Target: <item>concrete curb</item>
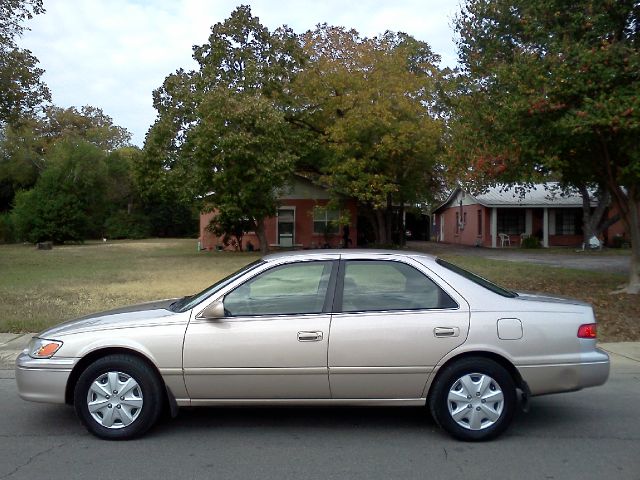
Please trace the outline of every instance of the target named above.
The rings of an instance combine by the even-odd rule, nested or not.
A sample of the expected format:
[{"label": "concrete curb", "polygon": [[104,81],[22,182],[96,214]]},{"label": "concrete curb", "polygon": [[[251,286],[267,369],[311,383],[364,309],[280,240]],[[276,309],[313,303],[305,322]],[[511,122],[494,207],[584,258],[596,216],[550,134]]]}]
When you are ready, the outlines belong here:
[{"label": "concrete curb", "polygon": [[0,333],[0,369],[13,369],[14,367],[16,358],[28,344],[35,333],[21,334],[14,334]]},{"label": "concrete curb", "polygon": [[598,346],[613,356],[616,355],[624,358],[631,361],[640,363],[640,342],[619,342],[615,343],[602,343],[598,344]]}]

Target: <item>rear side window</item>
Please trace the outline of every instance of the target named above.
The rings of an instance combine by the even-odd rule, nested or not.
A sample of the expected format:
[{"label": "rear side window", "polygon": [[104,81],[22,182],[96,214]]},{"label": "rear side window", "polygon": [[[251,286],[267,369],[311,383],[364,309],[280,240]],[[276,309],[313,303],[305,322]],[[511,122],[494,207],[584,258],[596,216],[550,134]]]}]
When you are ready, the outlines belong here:
[{"label": "rear side window", "polygon": [[342,297],[342,312],[404,310],[434,309],[457,308],[458,306],[452,298],[430,279],[413,267],[400,262],[390,261],[365,261],[356,260],[345,262],[345,267]]},{"label": "rear side window", "polygon": [[454,272],[496,294],[509,298],[514,298],[518,296],[515,292],[506,289],[481,277],[458,266],[438,258],[435,263],[437,263],[445,268]]}]

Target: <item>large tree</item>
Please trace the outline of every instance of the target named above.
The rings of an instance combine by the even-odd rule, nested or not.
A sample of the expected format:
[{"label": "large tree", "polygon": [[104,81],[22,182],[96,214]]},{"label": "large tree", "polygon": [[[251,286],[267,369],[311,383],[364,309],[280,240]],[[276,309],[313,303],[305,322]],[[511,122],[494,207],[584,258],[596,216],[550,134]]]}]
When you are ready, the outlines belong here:
[{"label": "large tree", "polygon": [[303,36],[303,44],[309,60],[290,89],[298,107],[292,116],[292,122],[318,134],[318,148],[324,157],[317,167],[334,193],[358,198],[362,211],[368,212],[376,231],[376,242],[392,244],[392,205],[398,205],[402,209],[406,203],[415,204],[428,199],[437,188],[438,170],[436,161],[440,147],[441,123],[432,112],[434,94],[440,73],[436,65],[439,59],[426,44],[405,34],[388,32],[380,37],[363,38],[356,31],[322,25]]},{"label": "large tree", "polygon": [[452,159],[460,161],[466,173],[490,172],[502,181],[535,180],[538,175],[550,173],[559,177],[565,184],[578,186],[594,184],[608,191],[631,236],[632,248],[629,282],[624,291],[630,293],[640,292],[640,151],[636,145],[640,134],[640,4],[637,0],[577,0],[569,6],[560,0],[468,0],[455,20],[462,69],[451,129]]},{"label": "large tree", "polygon": [[227,215],[252,218],[263,252],[268,248],[264,232],[264,219],[276,213],[277,189],[283,186],[295,166],[287,138],[290,132],[284,118],[283,93],[299,63],[299,49],[295,35],[285,27],[271,32],[260,23],[246,5],[235,9],[228,19],[212,27],[208,43],[194,47],[194,56],[199,69],[189,72],[180,70],[166,78],[162,87],[154,92],[154,105],[158,112],[158,119],[147,135],[145,146],[145,162],[139,166],[139,176],[147,191],[170,190],[195,202],[197,197],[204,198],[208,207],[222,211]]},{"label": "large tree", "polygon": [[16,197],[15,206],[11,213],[18,239],[33,242],[48,240],[61,243],[68,240],[77,241],[101,236],[107,208],[105,197],[107,182],[107,170],[104,152],[90,143],[75,139],[67,139],[58,143],[47,155],[46,162],[47,166],[32,189],[19,192]]},{"label": "large tree", "polygon": [[35,15],[45,12],[41,0],[0,0],[0,129],[8,123],[17,123],[23,116],[33,114],[35,109],[45,101],[50,100],[50,93],[41,78],[44,71],[37,66],[38,61],[29,50],[19,48],[16,42],[26,29],[24,23]]},{"label": "large tree", "polygon": [[126,147],[130,144],[131,134],[124,128],[114,124],[111,118],[99,108],[85,105],[80,110],[74,107],[64,108],[50,106],[44,109],[44,114],[38,117],[24,118],[17,124],[7,125],[4,131],[4,136],[0,141],[0,212],[10,210],[15,193],[19,190],[33,187],[46,165],[46,156],[59,141],[75,139],[91,143],[101,150],[108,153]]}]

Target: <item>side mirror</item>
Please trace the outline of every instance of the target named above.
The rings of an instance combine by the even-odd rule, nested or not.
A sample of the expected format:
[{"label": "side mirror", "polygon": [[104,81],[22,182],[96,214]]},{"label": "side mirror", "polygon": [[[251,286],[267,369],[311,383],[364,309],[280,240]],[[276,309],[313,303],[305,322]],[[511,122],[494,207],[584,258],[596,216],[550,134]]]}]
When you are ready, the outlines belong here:
[{"label": "side mirror", "polygon": [[206,307],[198,316],[198,318],[215,320],[216,319],[220,319],[225,317],[225,310],[222,300],[213,303]]}]

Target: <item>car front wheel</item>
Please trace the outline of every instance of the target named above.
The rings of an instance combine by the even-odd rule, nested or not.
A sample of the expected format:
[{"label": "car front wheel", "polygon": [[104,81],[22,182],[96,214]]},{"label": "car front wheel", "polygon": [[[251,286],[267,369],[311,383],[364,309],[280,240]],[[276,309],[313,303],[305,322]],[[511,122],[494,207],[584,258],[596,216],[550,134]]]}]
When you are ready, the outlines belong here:
[{"label": "car front wheel", "polygon": [[95,435],[105,439],[129,439],[142,435],[155,423],[161,411],[163,398],[161,384],[153,370],[143,361],[135,357],[127,355],[110,355],[97,360],[86,368],[79,378],[74,391],[74,404],[77,415],[88,430]]},{"label": "car front wheel", "polygon": [[511,376],[501,365],[487,358],[474,357],[459,360],[445,367],[436,380],[431,393],[429,404],[432,415],[438,424],[453,436],[461,440],[474,441],[488,440],[501,434],[509,425],[513,417],[517,401],[515,385]]}]

